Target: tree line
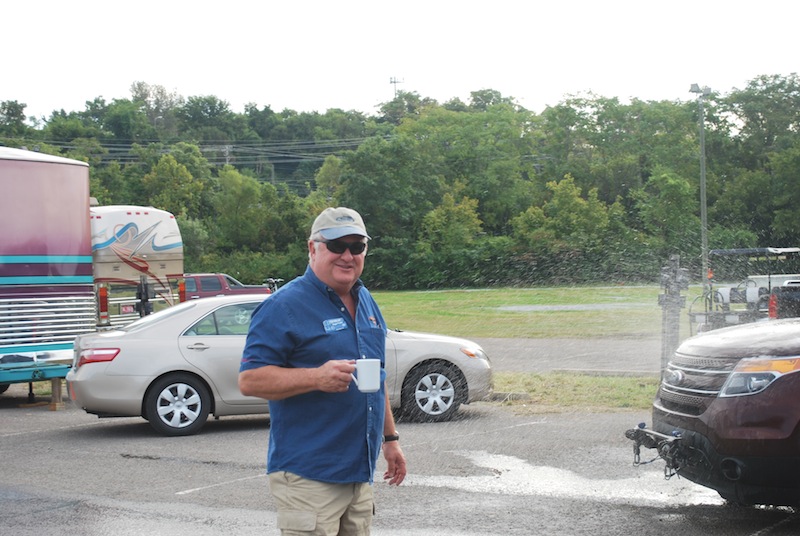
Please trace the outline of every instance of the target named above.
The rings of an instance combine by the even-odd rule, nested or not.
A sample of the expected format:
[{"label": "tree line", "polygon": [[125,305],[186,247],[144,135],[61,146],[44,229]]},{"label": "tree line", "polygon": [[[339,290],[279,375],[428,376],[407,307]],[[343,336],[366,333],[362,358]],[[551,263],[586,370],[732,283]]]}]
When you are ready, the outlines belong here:
[{"label": "tree line", "polygon": [[[626,101],[592,94],[574,95],[535,114],[493,89],[472,92],[468,103],[455,99],[441,103],[413,92],[400,92],[373,115],[336,109],[320,112],[275,111],[246,104],[243,114],[232,111],[227,102],[215,96],[184,97],[138,81],[131,86],[131,99],[89,100],[80,112],[53,111],[49,117],[26,117],[24,102],[0,101],[0,143],[85,160],[91,165],[91,193],[102,204],[141,204],[166,209],[177,216],[184,239],[187,271],[226,271],[252,284],[270,276],[291,279],[302,272],[307,261],[305,242],[312,218],[325,206],[348,205],[363,214],[372,238],[364,278],[372,288],[411,289],[558,284],[654,282],[669,255],[677,254],[699,281],[701,258],[699,101]],[[701,97],[705,138],[708,241],[710,248],[798,246],[800,147],[800,79],[793,75],[762,75],[724,94],[713,91]]]}]

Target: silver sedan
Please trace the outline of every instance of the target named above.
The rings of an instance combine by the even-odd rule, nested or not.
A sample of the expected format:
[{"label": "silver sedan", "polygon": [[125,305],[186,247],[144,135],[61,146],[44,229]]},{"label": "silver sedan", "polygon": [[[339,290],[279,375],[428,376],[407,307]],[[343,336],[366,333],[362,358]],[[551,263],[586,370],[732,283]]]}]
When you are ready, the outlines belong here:
[{"label": "silver sedan", "polygon": [[[238,387],[239,365],[252,312],[268,296],[244,295],[207,298],[185,302],[141,319],[122,328],[82,335],[76,337],[73,364],[66,377],[69,394],[73,401],[87,412],[103,417],[120,416],[142,416],[158,432],[169,436],[188,435],[198,432],[210,414],[217,416],[269,413],[265,399],[243,396]],[[492,391],[492,372],[489,360],[480,345],[468,340],[438,335],[390,330],[386,342],[386,381],[391,404],[400,419],[433,422],[452,419],[461,405],[486,398]]]}]

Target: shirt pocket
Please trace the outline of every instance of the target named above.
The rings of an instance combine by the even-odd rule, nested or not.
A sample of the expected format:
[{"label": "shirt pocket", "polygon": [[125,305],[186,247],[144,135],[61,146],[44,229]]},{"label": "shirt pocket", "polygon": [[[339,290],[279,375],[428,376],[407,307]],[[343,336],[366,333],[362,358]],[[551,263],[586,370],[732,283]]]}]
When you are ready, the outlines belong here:
[{"label": "shirt pocket", "polygon": [[385,352],[386,336],[382,329],[367,329],[363,329],[359,332],[360,342],[360,351],[363,356],[367,358],[383,358]]}]

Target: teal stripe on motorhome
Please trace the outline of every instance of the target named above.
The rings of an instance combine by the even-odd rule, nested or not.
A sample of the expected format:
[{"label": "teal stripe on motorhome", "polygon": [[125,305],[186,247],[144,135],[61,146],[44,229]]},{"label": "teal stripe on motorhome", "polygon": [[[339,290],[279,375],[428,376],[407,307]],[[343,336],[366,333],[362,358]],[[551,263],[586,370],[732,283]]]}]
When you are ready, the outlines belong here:
[{"label": "teal stripe on motorhome", "polygon": [[0,264],[45,263],[63,263],[61,264],[72,263],[78,264],[87,263],[92,263],[92,256],[85,255],[81,256],[67,255],[0,255]]},{"label": "teal stripe on motorhome", "polygon": [[0,277],[0,285],[28,285],[51,284],[93,284],[94,281],[92,276],[12,276],[8,277]]}]

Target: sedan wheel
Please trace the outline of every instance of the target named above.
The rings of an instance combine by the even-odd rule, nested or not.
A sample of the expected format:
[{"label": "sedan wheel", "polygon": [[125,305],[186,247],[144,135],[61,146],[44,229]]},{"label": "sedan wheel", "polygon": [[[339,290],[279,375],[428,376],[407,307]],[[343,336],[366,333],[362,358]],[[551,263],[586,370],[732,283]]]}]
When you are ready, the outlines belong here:
[{"label": "sedan wheel", "polygon": [[411,371],[404,381],[401,404],[403,415],[411,421],[420,422],[437,422],[449,420],[454,416],[463,400],[466,399],[467,389],[466,381],[460,371],[448,364],[440,362],[435,362],[423,365]]},{"label": "sedan wheel", "polygon": [[204,384],[196,377],[186,374],[174,374],[160,379],[152,385],[145,399],[145,405],[146,417],[152,427],[161,434],[171,436],[191,435],[199,431],[206,421],[210,411],[210,397]]}]

